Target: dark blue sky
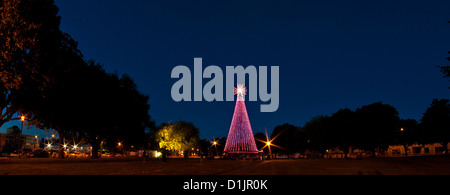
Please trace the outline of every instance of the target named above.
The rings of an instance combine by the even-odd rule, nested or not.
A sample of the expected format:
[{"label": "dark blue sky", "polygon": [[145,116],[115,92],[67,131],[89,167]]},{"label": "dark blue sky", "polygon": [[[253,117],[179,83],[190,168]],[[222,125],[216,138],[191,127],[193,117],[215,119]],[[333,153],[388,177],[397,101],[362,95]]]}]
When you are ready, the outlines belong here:
[{"label": "dark blue sky", "polygon": [[171,87],[177,80],[170,78],[171,70],[178,65],[185,65],[193,68],[193,57],[203,57],[203,66],[218,65],[225,71],[225,66],[280,66],[280,106],[278,112],[261,114],[259,105],[263,102],[246,102],[254,133],[264,131],[265,126],[270,133],[276,125],[287,123],[303,126],[305,122],[320,114],[331,114],[342,108],[356,109],[361,106],[381,101],[397,108],[401,118],[411,118],[419,120],[433,98],[450,98],[449,82],[444,78],[436,67],[447,63],[445,59],[450,48],[450,1],[381,1],[212,1],[84,0],[56,0],[62,17],[61,28],[79,42],[79,48],[87,59],[93,59],[103,64],[108,71],[132,75],[141,92],[150,95],[151,116],[158,123],[182,120],[193,122],[200,130],[202,138],[210,139],[227,135],[234,110],[234,102],[174,102],[171,97]]}]

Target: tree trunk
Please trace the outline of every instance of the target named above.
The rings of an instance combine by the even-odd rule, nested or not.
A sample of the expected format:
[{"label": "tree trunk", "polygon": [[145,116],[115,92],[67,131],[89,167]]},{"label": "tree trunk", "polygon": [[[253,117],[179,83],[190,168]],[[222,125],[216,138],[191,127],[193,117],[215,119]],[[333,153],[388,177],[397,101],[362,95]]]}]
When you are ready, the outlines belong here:
[{"label": "tree trunk", "polygon": [[64,141],[64,133],[61,129],[58,133],[59,133],[59,159],[64,159],[65,157]]},{"label": "tree trunk", "polygon": [[449,156],[448,151],[448,142],[443,142],[442,144],[444,148],[444,152],[445,154],[443,155],[448,156]]},{"label": "tree trunk", "polygon": [[188,159],[189,155],[189,150],[185,150],[184,153],[184,159]]},{"label": "tree trunk", "polygon": [[95,139],[92,143],[92,155],[91,157],[95,159],[99,158],[98,151],[100,143],[96,140]]},{"label": "tree trunk", "polygon": [[403,145],[405,152],[405,157],[409,156],[408,155],[408,145]]},{"label": "tree trunk", "polygon": [[162,154],[162,161],[165,162],[167,161],[167,153],[166,149],[163,149]]},{"label": "tree trunk", "polygon": [[370,151],[372,152],[371,156],[374,157],[376,157],[376,154],[377,150],[378,149],[374,148]]},{"label": "tree trunk", "polygon": [[342,152],[343,150],[344,155],[344,159],[348,159],[348,155],[350,150],[349,151],[349,147],[345,147],[344,145]]}]

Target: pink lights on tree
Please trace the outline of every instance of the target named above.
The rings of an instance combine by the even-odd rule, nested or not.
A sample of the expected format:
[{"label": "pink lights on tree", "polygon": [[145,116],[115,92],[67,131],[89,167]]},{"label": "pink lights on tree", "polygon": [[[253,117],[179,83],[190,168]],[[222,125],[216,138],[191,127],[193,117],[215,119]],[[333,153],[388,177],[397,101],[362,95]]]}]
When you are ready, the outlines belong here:
[{"label": "pink lights on tree", "polygon": [[245,100],[244,96],[246,95],[247,91],[243,84],[238,84],[237,88],[235,88],[235,93],[237,96],[237,100],[233,117],[232,121],[227,140],[224,151],[226,153],[258,153],[258,151],[255,142],[254,137],[245,104]]}]

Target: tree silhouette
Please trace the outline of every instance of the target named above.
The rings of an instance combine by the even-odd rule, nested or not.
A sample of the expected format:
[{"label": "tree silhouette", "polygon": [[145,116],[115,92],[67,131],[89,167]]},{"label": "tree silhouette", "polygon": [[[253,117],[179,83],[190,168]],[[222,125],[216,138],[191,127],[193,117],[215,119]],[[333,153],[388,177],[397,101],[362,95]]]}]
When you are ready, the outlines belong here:
[{"label": "tree silhouette", "polygon": [[418,134],[418,123],[416,120],[412,119],[404,119],[400,120],[400,129],[397,130],[396,133],[393,144],[399,144],[403,146],[405,151],[405,157],[407,157],[408,153],[408,147],[414,144],[418,139],[417,132]]},{"label": "tree silhouette", "polygon": [[58,87],[50,90],[34,110],[34,118],[42,127],[56,129],[60,135],[60,147],[63,145],[62,141],[65,135],[76,133],[81,135],[87,143],[92,144],[92,158],[98,158],[97,152],[102,141],[106,144],[106,148],[112,151],[118,151],[117,144],[121,141],[120,150],[130,147],[136,148],[145,147],[145,131],[151,128],[153,128],[154,124],[148,113],[150,107],[148,103],[148,96],[141,94],[133,80],[127,74],[120,77],[116,74],[107,73],[102,66],[94,61],[83,62],[74,67],[64,74],[64,78],[60,78]]},{"label": "tree silhouette", "polygon": [[[442,73],[443,73],[445,78],[450,78],[450,66],[448,65],[446,66],[439,66],[439,69],[440,67]],[[450,61],[450,57],[445,58],[449,61]],[[448,54],[450,54],[450,51],[448,51]],[[447,22],[450,24],[450,21]],[[449,88],[450,90],[450,87]]]},{"label": "tree silhouette", "polygon": [[60,74],[81,60],[81,54],[76,47],[77,43],[59,29],[60,17],[57,16],[58,10],[53,0],[11,0],[9,1],[0,1],[0,82],[0,126],[13,119],[14,114],[18,111],[30,114],[36,105],[49,89],[56,85]]},{"label": "tree silhouette", "polygon": [[344,156],[346,159],[349,152],[349,147],[354,146],[357,139],[357,133],[354,126],[355,120],[355,116],[354,112],[349,109],[342,109],[335,113],[331,117],[331,123],[332,129],[329,135],[333,143],[331,145],[339,148],[344,152]]},{"label": "tree silhouette", "polygon": [[316,116],[309,121],[305,123],[304,127],[302,128],[304,133],[306,134],[306,149],[311,150],[317,151],[321,153],[325,152],[327,148],[331,148],[335,146],[333,138],[330,133],[330,131],[333,131],[333,127],[331,125],[331,121],[329,116]]},{"label": "tree silhouette", "polygon": [[395,139],[395,133],[399,128],[399,120],[398,113],[395,108],[389,105],[380,102],[358,108],[355,112],[348,109],[342,109],[330,116],[318,116],[305,123],[297,142],[301,144],[297,147],[324,153],[328,149],[339,147],[347,156],[350,146],[365,150],[371,151],[374,156],[376,149],[382,150],[387,148],[390,143]]},{"label": "tree silhouette", "polygon": [[399,119],[397,110],[393,107],[389,105],[380,102],[372,104],[360,108],[355,111],[355,128],[356,128],[355,132],[357,135],[356,146],[359,148],[372,151],[372,155],[375,155],[376,149],[383,150],[387,148],[392,141],[396,131],[400,128],[399,123]]},{"label": "tree silhouette", "polygon": [[291,154],[296,153],[299,149],[299,143],[298,141],[300,137],[300,129],[297,127],[293,125],[289,124],[284,124],[275,127],[270,137],[270,139],[272,142],[273,147],[271,148],[272,152],[272,153]]},{"label": "tree silhouette", "polygon": [[115,149],[117,141],[124,141],[123,147],[141,147],[145,142],[145,131],[155,126],[148,113],[150,107],[148,103],[149,97],[139,92],[135,83],[127,74],[120,77],[116,74],[107,73],[99,64],[93,61],[85,62],[81,53],[77,47],[77,42],[71,38],[69,34],[63,32],[59,29],[60,21],[58,14],[58,9],[53,0],[12,0],[8,1],[0,1],[0,83],[0,126],[13,119],[14,114],[19,111],[26,114],[30,123],[41,128],[48,128],[55,129],[60,134],[60,157],[64,157],[62,148],[64,137],[71,134],[81,136],[93,147],[93,157],[97,157],[98,145],[105,140],[110,149]]},{"label": "tree silhouette", "polygon": [[421,125],[423,135],[426,142],[431,143],[438,142],[442,144],[446,155],[448,155],[448,143],[450,140],[450,104],[448,99],[434,99],[430,106],[423,115],[421,121]]},{"label": "tree silhouette", "polygon": [[[439,69],[440,67],[442,73],[444,74],[444,78],[450,78],[450,66],[439,66]],[[448,57],[447,60],[450,61],[450,57]],[[450,54],[450,50],[448,53]],[[450,90],[450,87],[449,88]]]}]

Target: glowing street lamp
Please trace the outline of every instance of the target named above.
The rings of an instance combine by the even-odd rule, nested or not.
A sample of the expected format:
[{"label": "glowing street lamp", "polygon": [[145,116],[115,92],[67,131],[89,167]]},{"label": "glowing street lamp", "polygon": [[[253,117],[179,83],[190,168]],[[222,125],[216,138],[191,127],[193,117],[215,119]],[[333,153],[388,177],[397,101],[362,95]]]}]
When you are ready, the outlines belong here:
[{"label": "glowing street lamp", "polygon": [[212,144],[214,144],[210,147],[214,146],[215,147],[216,155],[218,155],[217,146],[218,144],[219,146],[218,141],[221,139],[215,140],[215,138],[213,138]]},{"label": "glowing street lamp", "polygon": [[266,136],[266,141],[261,140],[257,139],[259,141],[266,144],[265,145],[263,148],[260,149],[262,150],[267,147],[269,150],[269,156],[272,156],[271,147],[271,146],[279,148],[285,150],[287,150],[282,147],[274,144],[272,142],[276,139],[281,135],[283,131],[279,133],[273,138],[270,140],[267,133],[267,129],[265,130]]},{"label": "glowing street lamp", "polygon": [[23,134],[23,130],[24,122],[26,119],[26,118],[23,114],[20,118],[21,122],[22,122],[21,127],[21,131]]},{"label": "glowing street lamp", "polygon": [[36,141],[35,149],[37,149],[38,146],[39,148],[38,140],[38,136],[36,135],[33,137],[37,140]]}]

